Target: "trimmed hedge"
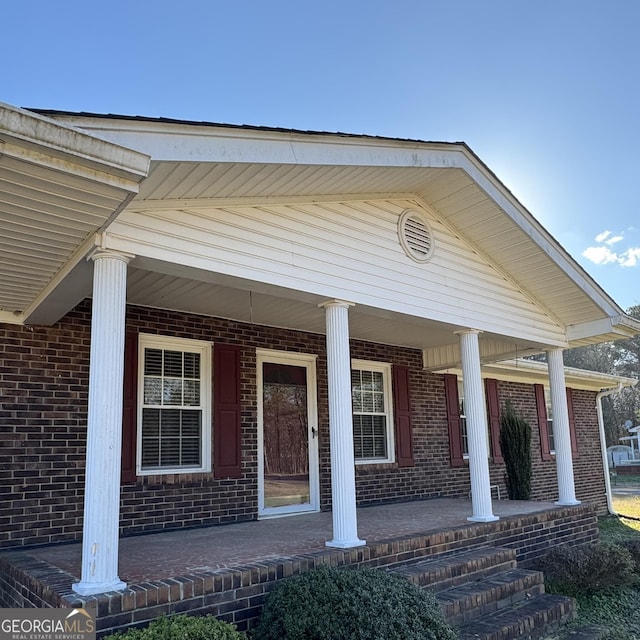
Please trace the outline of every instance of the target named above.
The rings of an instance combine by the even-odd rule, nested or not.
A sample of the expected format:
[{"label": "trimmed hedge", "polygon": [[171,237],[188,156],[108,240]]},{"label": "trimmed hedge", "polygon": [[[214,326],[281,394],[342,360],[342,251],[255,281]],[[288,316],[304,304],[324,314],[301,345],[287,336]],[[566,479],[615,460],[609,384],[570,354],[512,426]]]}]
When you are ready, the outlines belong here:
[{"label": "trimmed hedge", "polygon": [[178,615],[158,618],[145,627],[141,628],[133,628],[123,632],[118,632],[102,640],[247,640],[246,635],[236,630],[235,626],[229,623],[218,620],[213,615],[199,616],[188,616],[182,614]]},{"label": "trimmed hedge", "polygon": [[550,591],[569,595],[592,594],[614,587],[632,585],[637,579],[634,558],[628,550],[619,545],[606,542],[596,542],[577,546],[562,546],[553,550],[538,562],[538,568],[544,572],[545,583]]},{"label": "trimmed hedge", "polygon": [[251,637],[255,640],[455,640],[456,634],[445,621],[433,594],[420,588],[403,578],[380,569],[362,568],[349,569],[321,566],[302,574],[279,581],[267,597],[261,618]]}]

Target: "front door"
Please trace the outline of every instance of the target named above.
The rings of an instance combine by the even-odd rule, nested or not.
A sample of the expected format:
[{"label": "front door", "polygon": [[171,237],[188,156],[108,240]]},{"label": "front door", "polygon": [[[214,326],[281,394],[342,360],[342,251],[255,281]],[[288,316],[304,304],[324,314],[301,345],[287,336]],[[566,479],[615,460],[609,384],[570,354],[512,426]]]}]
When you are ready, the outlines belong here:
[{"label": "front door", "polygon": [[318,456],[315,369],[315,356],[264,350],[257,353],[259,441],[259,516],[264,517],[292,514],[319,510]]}]

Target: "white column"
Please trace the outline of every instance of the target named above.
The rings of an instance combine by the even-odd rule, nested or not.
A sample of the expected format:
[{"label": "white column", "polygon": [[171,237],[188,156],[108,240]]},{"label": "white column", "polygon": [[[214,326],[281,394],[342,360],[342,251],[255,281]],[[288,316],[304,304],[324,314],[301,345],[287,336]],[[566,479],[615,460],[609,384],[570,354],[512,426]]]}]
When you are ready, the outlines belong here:
[{"label": "white column", "polygon": [[547,358],[550,384],[554,440],[558,485],[559,498],[556,504],[560,506],[577,505],[581,502],[576,499],[572,459],[571,441],[564,371],[563,354],[562,349],[554,349],[547,352]]},{"label": "white column", "polygon": [[325,544],[330,547],[347,548],[364,545],[365,541],[358,538],[357,529],[355,478],[355,466],[353,444],[353,429],[348,314],[348,309],[353,303],[336,300],[319,305],[325,309],[326,319],[326,333],[331,466],[333,539]]},{"label": "white column", "polygon": [[492,510],[487,441],[487,422],[481,372],[478,337],[478,331],[472,330],[459,331],[462,365],[464,393],[469,452],[469,464],[473,515],[467,519],[476,522],[488,522],[498,520],[497,516],[493,515]]},{"label": "white column", "polygon": [[87,443],[81,581],[73,585],[73,590],[80,595],[90,595],[127,588],[118,576],[119,507],[120,495],[123,384],[125,319],[127,256],[109,250],[98,250],[91,255],[94,265],[87,435]]}]

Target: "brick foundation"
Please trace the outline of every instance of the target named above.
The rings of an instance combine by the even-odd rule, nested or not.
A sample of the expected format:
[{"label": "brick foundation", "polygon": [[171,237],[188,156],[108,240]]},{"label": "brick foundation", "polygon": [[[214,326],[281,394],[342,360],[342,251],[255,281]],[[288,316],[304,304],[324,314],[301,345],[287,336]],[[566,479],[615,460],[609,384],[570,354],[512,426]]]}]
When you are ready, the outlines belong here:
[{"label": "brick foundation", "polygon": [[130,585],[126,590],[92,597],[79,597],[70,590],[73,576],[29,555],[28,551],[4,553],[0,555],[0,606],[19,608],[35,606],[84,607],[97,613],[99,636],[130,626],[142,625],[160,615],[184,612],[204,614],[209,613],[238,625],[240,629],[250,628],[260,612],[266,594],[278,579],[300,573],[321,564],[387,567],[418,558],[489,546],[502,547],[515,550],[520,566],[527,566],[554,546],[565,544],[580,544],[595,541],[598,536],[596,508],[592,505],[582,505],[577,507],[557,508],[530,514],[506,517],[496,522],[471,524],[446,530],[392,539],[353,549],[341,550],[324,550],[293,557],[266,560],[246,566],[216,570]]}]

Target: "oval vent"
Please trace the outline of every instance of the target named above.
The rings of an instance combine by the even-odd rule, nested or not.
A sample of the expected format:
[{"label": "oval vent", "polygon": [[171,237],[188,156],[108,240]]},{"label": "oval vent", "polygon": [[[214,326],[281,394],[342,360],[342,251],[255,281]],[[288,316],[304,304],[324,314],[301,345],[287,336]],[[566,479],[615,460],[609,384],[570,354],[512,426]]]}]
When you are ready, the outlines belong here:
[{"label": "oval vent", "polygon": [[405,210],[400,217],[398,224],[398,233],[400,242],[406,254],[412,259],[418,262],[427,262],[431,257],[433,252],[434,246],[432,230],[427,222],[421,214],[414,210]]}]

